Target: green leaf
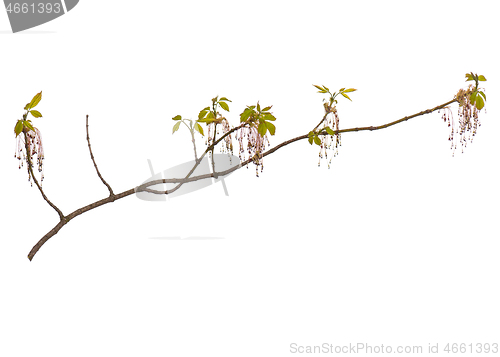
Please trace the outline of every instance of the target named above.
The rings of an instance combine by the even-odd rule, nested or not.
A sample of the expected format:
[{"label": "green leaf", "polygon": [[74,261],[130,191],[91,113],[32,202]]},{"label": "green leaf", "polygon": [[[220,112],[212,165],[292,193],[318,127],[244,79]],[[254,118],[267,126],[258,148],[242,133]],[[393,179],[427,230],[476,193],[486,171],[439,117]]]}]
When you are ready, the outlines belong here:
[{"label": "green leaf", "polygon": [[342,88],[338,91],[340,92],[344,92],[342,91],[346,88]]},{"label": "green leaf", "polygon": [[348,89],[347,89],[343,91],[344,93],[356,91],[358,89],[350,88]]},{"label": "green leaf", "polygon": [[340,93],[343,95],[343,96],[351,101],[353,101],[348,97],[350,96],[348,96],[343,92]]},{"label": "green leaf", "polygon": [[258,127],[258,132],[262,137],[266,134],[267,130],[267,126],[266,126],[265,122],[261,122]]},{"label": "green leaf", "polygon": [[42,90],[41,92],[35,95],[32,100],[29,104],[27,108],[28,110],[33,108],[41,101],[42,95]]},{"label": "green leaf", "polygon": [[311,136],[309,136],[308,141],[312,146],[313,141],[313,137]]},{"label": "green leaf", "polygon": [[471,72],[472,73],[468,74],[465,75],[467,79],[466,81],[470,81],[475,80],[473,73]]},{"label": "green leaf", "polygon": [[181,116],[182,115],[178,115],[174,117],[173,116],[172,120],[177,121],[182,119]]},{"label": "green leaf", "polygon": [[272,121],[275,121],[276,119],[272,114],[268,113],[265,114],[263,114],[262,117],[264,120]]},{"label": "green leaf", "polygon": [[223,102],[219,101],[219,105],[225,110],[229,112],[229,108],[227,103],[225,102]]},{"label": "green leaf", "polygon": [[477,96],[476,99],[476,104],[475,104],[477,109],[480,110],[484,107],[484,101],[482,97],[481,96]]},{"label": "green leaf", "polygon": [[317,92],[320,93],[327,93],[328,91],[328,89],[327,88],[323,86],[324,88],[321,87],[316,85],[312,85],[315,87],[320,90]]},{"label": "green leaf", "polygon": [[486,79],[483,75],[479,75],[478,80],[481,81],[486,81]]},{"label": "green leaf", "polygon": [[176,132],[179,128],[181,123],[181,121],[178,121],[173,127],[173,129],[172,134]]},{"label": "green leaf", "polygon": [[223,97],[219,99],[219,103],[221,101],[226,101],[233,102],[225,97]]},{"label": "green leaf", "polygon": [[209,111],[206,117],[206,119],[215,119],[215,116],[213,111]]},{"label": "green leaf", "polygon": [[39,111],[35,110],[31,110],[30,113],[36,118],[42,117],[42,115]]},{"label": "green leaf", "polygon": [[14,132],[15,130],[16,137],[22,132],[23,128],[24,124],[23,126],[23,122],[22,120],[18,120],[15,126]]},{"label": "green leaf", "polygon": [[246,108],[240,115],[240,122],[244,122],[248,120],[248,119],[254,111],[249,108]]},{"label": "green leaf", "polygon": [[321,139],[316,135],[314,135],[314,143],[318,145],[319,147],[321,144]]},{"label": "green leaf", "polygon": [[209,117],[201,119],[200,119],[196,122],[206,123],[207,125],[211,123],[216,119],[212,118],[207,118]]},{"label": "green leaf", "polygon": [[199,123],[196,123],[195,126],[195,130],[197,130],[203,137],[204,135],[203,129]]},{"label": "green leaf", "polygon": [[483,96],[485,101],[486,101],[486,96],[484,92],[482,91],[477,92]]},{"label": "green leaf", "polygon": [[271,135],[275,135],[275,129],[276,131],[275,125],[269,122],[266,121],[264,122]]},{"label": "green leaf", "polygon": [[335,135],[335,133],[330,127],[326,127],[325,129],[328,134],[331,135]]},{"label": "green leaf", "polygon": [[470,96],[470,102],[471,104],[475,104],[477,93],[477,91],[474,91]]},{"label": "green leaf", "polygon": [[210,111],[206,109],[203,109],[203,111],[202,109],[198,115],[198,119],[203,119],[207,113]]},{"label": "green leaf", "polygon": [[267,106],[269,107],[265,107],[262,111],[264,112],[268,111],[273,107],[271,106]]},{"label": "green leaf", "polygon": [[24,120],[23,123],[23,125],[27,127],[29,130],[34,131],[35,131],[35,129],[31,123],[30,121]]},{"label": "green leaf", "polygon": [[257,104],[257,111],[260,112],[261,112],[261,108],[259,102]]}]

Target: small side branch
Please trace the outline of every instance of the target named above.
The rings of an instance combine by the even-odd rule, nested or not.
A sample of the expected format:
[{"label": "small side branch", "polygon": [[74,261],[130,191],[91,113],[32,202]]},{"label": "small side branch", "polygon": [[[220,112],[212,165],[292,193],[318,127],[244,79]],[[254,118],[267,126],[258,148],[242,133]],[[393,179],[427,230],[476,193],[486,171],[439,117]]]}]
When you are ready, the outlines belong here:
[{"label": "small side branch", "polygon": [[86,117],[86,126],[87,140],[91,158],[93,162],[94,166],[99,177],[104,184],[108,189],[110,193],[110,197],[113,197],[114,195],[112,188],[110,186],[104,179],[100,173],[97,166],[95,161],[94,158],[91,147],[89,135],[88,114]]},{"label": "small side branch", "polygon": [[197,161],[198,160],[196,146],[194,132],[194,130],[191,130],[192,141],[194,149],[195,161]]},{"label": "small side branch", "polygon": [[26,156],[27,158],[28,170],[31,175],[31,176],[42,195],[42,196],[47,203],[58,213],[60,220],[64,220],[64,216],[61,210],[47,198],[41,186],[35,176],[33,170],[33,165],[31,157],[31,152],[29,143],[29,139],[26,134],[27,133],[22,133],[24,134],[25,142]]}]

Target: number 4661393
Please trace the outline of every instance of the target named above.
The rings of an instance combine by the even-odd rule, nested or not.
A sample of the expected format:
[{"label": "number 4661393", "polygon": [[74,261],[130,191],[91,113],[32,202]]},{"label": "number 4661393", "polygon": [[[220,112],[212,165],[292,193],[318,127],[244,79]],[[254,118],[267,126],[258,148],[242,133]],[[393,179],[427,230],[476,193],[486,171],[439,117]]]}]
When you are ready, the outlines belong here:
[{"label": "number 4661393", "polygon": [[13,13],[17,14],[21,13],[25,14],[30,13],[60,13],[62,9],[60,3],[45,3],[41,2],[35,5],[34,3],[30,4],[24,3],[9,3],[6,8],[7,13]]}]

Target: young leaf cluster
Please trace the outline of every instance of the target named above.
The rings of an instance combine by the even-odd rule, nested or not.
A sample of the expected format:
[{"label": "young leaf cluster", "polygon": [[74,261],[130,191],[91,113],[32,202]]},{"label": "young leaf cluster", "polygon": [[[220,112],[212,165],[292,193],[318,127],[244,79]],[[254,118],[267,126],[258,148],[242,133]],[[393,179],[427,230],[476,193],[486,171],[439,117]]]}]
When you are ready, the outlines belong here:
[{"label": "young leaf cluster", "polygon": [[[179,114],[171,119],[178,122],[174,124],[172,133],[174,133],[179,129],[181,122],[185,124],[192,133],[194,129],[204,137],[204,132],[202,127],[199,123],[211,124],[213,122],[218,123],[222,122],[222,118],[223,119],[217,111],[217,107],[220,107],[225,110],[229,112],[229,107],[227,103],[232,101],[224,97],[219,99],[218,96],[212,99],[212,108],[208,107],[201,110],[196,121],[193,122],[191,119],[183,119]],[[189,125],[185,123],[189,121]]]},{"label": "young leaf cluster", "polygon": [[[340,95],[352,101],[350,97],[346,93],[353,92],[357,90],[353,88],[342,88],[337,92],[331,93],[329,89],[326,86],[312,85],[319,90],[318,93],[329,94],[330,98],[324,104],[326,114],[325,117],[316,128],[308,133],[308,141],[311,145],[314,143],[319,146],[323,145],[322,144],[322,140],[320,139],[316,130],[326,118],[329,113],[336,113],[334,105],[338,103],[336,99],[337,96]],[[326,126],[319,131],[324,130],[330,135],[335,135],[335,131],[331,128]],[[322,100],[325,101],[325,99]]]},{"label": "young leaf cluster", "polygon": [[227,103],[232,101],[224,97],[219,99],[217,95],[216,97],[212,99],[212,108],[208,107],[205,108],[200,111],[197,122],[202,122],[207,124],[207,125],[213,122],[218,123],[222,122],[222,118],[218,118],[218,114],[217,107],[221,108],[228,112],[229,112],[229,107]]},{"label": "young leaf cluster", "polygon": [[329,94],[330,94],[329,103],[331,107],[334,103],[336,104],[338,103],[336,99],[335,98],[340,94],[344,97],[352,101],[348,95],[345,93],[347,93],[355,91],[357,90],[353,88],[345,89],[347,88],[342,88],[338,91],[340,92],[335,92],[332,94],[327,87],[323,85],[324,86],[312,85],[315,87],[319,90],[318,93]]},{"label": "young leaf cluster", "polygon": [[240,123],[248,122],[254,126],[258,125],[258,133],[263,137],[269,131],[271,135],[275,135],[276,127],[271,121],[275,121],[277,119],[268,111],[273,107],[271,106],[261,108],[261,107],[258,101],[256,105],[248,106],[244,110],[240,115]]},{"label": "young leaf cluster", "polygon": [[[308,134],[308,141],[312,146],[313,142],[317,145],[320,146],[321,146],[321,140],[318,135],[318,133],[314,131],[310,131]],[[324,130],[330,135],[335,135],[335,132],[329,127],[325,127]]]},{"label": "young leaf cluster", "polygon": [[28,114],[32,114],[33,117],[38,118],[43,116],[39,111],[32,109],[36,107],[41,100],[42,96],[42,90],[40,93],[36,94],[33,98],[29,104],[28,102],[24,108],[27,112],[23,115],[23,119],[17,120],[14,130],[16,137],[26,128],[31,131],[36,131],[32,124],[31,120],[27,119]]},{"label": "young leaf cluster", "polygon": [[[179,128],[181,123],[184,123],[188,128],[192,133],[194,129],[195,130],[201,134],[203,137],[204,135],[203,129],[201,126],[198,122],[198,121],[193,122],[191,119],[184,119],[179,115],[176,116],[171,119],[178,122],[174,124],[172,134],[176,132]],[[189,122],[189,126],[187,123],[185,122]]]},{"label": "young leaf cluster", "polygon": [[479,75],[471,73],[465,75],[467,79],[465,80],[468,81],[475,81],[476,86],[474,91],[473,92],[470,97],[470,100],[471,104],[475,105],[478,110],[480,110],[484,107],[486,99],[486,96],[484,92],[478,90],[478,82],[481,81],[486,81],[486,78],[482,75],[477,76]]}]

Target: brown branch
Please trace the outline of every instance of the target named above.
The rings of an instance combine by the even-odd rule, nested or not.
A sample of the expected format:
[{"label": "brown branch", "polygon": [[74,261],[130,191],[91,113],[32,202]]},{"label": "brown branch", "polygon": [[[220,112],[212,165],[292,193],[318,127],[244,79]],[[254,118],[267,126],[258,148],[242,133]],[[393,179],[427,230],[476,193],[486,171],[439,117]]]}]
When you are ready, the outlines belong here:
[{"label": "brown branch", "polygon": [[[406,116],[402,118],[392,122],[378,126],[361,127],[345,129],[334,131],[336,133],[334,134],[347,132],[362,131],[369,130],[371,131],[376,130],[383,129],[413,118],[422,115],[431,113],[437,110],[442,109],[452,103],[457,102],[457,99],[453,99],[443,104],[430,109],[425,110],[410,116]],[[330,135],[324,131],[318,134],[326,135]]]},{"label": "brown branch", "polygon": [[331,112],[327,111],[320,122],[316,125],[316,127],[311,131],[315,132],[318,127],[324,122],[327,116],[327,115]]},{"label": "brown branch", "polygon": [[61,210],[47,198],[41,186],[35,176],[33,172],[33,166],[31,158],[31,154],[29,142],[26,132],[24,132],[25,145],[28,168],[29,173],[33,179],[35,183],[42,195],[44,199],[58,214],[61,220],[62,220],[64,216]]},{"label": "brown branch", "polygon": [[[168,194],[173,192],[179,188],[183,183],[214,177],[214,173],[196,176],[191,178],[190,176],[206,154],[226,136],[245,125],[245,122],[239,126],[229,131],[210,146],[206,150],[202,156],[197,161],[195,165],[188,175],[183,179],[167,179],[155,180],[126,191],[116,195],[112,195],[76,210],[64,217],[57,208],[48,201],[33,175],[35,181],[46,201],[60,213],[61,220],[56,226],[43,237],[39,241],[32,249],[28,255],[30,262],[43,244],[56,234],[58,233],[60,229],[72,219],[88,211],[108,203],[128,196],[137,192],[144,191],[159,194]],[[428,114],[443,108],[452,103],[458,100],[454,99],[443,104],[410,116],[406,116],[398,120],[378,126],[361,127],[337,130],[335,134],[358,131],[371,131],[386,128],[421,115]],[[308,134],[303,135],[286,141],[261,154],[261,158],[268,155],[287,145],[300,140],[308,138]],[[146,188],[161,183],[180,183],[173,190],[159,191]],[[252,162],[251,158],[236,166],[224,171],[215,173],[217,176],[224,176]],[[322,131],[317,135],[329,135],[326,131]]]},{"label": "brown branch", "polygon": [[[406,116],[402,118],[392,122],[378,126],[360,127],[345,129],[334,131],[337,134],[346,132],[369,131],[377,130],[389,127],[402,122],[422,115],[431,113],[435,111],[443,108],[458,100],[454,99],[435,107],[415,114],[410,116]],[[191,178],[187,177],[183,179],[173,178],[175,179],[162,179],[151,181],[136,187],[137,192],[143,191],[158,194],[169,194],[175,190],[160,191],[149,189],[147,187],[163,183],[186,183],[212,177],[214,177],[214,174],[206,174]],[[304,134],[281,143],[260,155],[264,157],[272,153],[285,146],[297,141],[308,138],[308,134]],[[228,174],[253,161],[251,158],[234,167],[224,171],[216,173],[219,176],[223,176]],[[320,135],[330,135],[326,131],[322,131],[317,134]]]},{"label": "brown branch", "polygon": [[100,173],[97,166],[95,161],[94,158],[91,147],[89,135],[88,115],[86,115],[86,126],[87,140],[91,158],[93,162],[94,166],[99,177],[104,184],[108,189],[110,193],[110,197],[113,197],[114,195],[112,188],[110,186],[104,179]]},{"label": "brown branch", "polygon": [[130,195],[134,193],[134,189],[131,189],[115,195],[100,200],[88,205],[78,209],[68,215],[63,217],[57,225],[37,242],[37,244],[33,247],[28,255],[28,259],[31,261],[40,248],[53,236],[58,233],[61,228],[65,225],[72,219],[86,212],[103,205],[112,202]]}]

